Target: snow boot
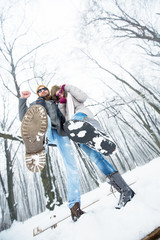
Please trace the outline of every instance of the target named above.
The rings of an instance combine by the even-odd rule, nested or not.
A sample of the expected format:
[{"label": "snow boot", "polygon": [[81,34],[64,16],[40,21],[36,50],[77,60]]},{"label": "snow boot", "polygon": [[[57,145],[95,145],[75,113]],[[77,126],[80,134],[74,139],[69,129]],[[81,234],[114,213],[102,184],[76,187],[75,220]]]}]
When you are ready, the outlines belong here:
[{"label": "snow boot", "polygon": [[23,139],[25,147],[25,152],[26,150],[25,157],[26,165],[29,170],[33,172],[37,172],[42,170],[44,168],[46,161],[46,155],[45,150],[43,145],[45,140],[45,134],[47,130],[48,126],[48,119],[46,111],[44,107],[40,105],[34,105],[29,108],[24,116],[21,127],[21,135]]},{"label": "snow boot", "polygon": [[77,201],[71,209],[70,208],[71,212],[71,216],[73,221],[75,222],[79,219],[77,218],[80,218],[81,215],[85,213],[85,212],[80,209],[80,203],[78,202]]},{"label": "snow boot", "polygon": [[108,177],[110,181],[108,183],[116,189],[120,194],[120,198],[118,204],[118,205],[114,208],[119,209],[125,206],[127,203],[128,202],[134,197],[135,193],[127,184],[117,170],[115,173],[114,171],[114,173],[107,176]]}]

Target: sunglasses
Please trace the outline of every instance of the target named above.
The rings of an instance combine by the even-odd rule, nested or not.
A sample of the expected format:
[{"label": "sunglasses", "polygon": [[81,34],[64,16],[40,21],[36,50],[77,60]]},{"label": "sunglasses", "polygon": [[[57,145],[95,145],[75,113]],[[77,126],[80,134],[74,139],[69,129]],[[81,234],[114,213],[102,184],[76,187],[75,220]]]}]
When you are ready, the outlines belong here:
[{"label": "sunglasses", "polygon": [[62,92],[62,90],[59,90],[57,94],[56,92],[56,96],[59,97],[59,96]]},{"label": "sunglasses", "polygon": [[42,88],[38,90],[37,89],[37,93],[41,93],[43,91],[47,91],[45,90],[49,91],[48,90],[45,86],[44,88]]}]

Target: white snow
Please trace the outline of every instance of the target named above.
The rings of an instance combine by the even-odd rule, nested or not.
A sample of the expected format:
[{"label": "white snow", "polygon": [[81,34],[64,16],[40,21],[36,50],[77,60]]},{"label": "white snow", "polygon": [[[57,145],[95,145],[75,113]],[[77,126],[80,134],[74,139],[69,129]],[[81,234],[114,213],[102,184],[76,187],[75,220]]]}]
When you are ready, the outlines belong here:
[{"label": "white snow", "polygon": [[44,136],[44,133],[40,132],[39,131],[37,136],[36,134],[36,141],[40,141],[41,139],[42,138],[39,138]]},{"label": "white snow", "polygon": [[34,154],[34,156],[33,154],[31,158],[34,159],[34,164],[35,166],[39,166],[40,161],[40,157],[39,154]]},{"label": "white snow", "polygon": [[82,138],[86,135],[87,131],[83,130],[84,131],[80,131],[77,135],[79,139],[80,138],[82,137]]},{"label": "white snow", "polygon": [[[97,138],[98,137],[93,138],[93,142],[95,143],[95,148],[97,149],[101,149],[101,143],[102,143],[104,139],[105,138],[100,136]],[[107,151],[106,150],[106,152],[107,152]]]},{"label": "white snow", "polygon": [[40,138],[37,134],[36,137],[36,141],[40,141]]},{"label": "white snow", "polygon": [[82,196],[82,208],[88,204],[99,199],[96,203],[85,209],[86,214],[82,215],[76,223],[72,222],[71,217],[60,223],[59,223],[57,228],[49,229],[43,233],[33,237],[33,228],[39,226],[39,228],[46,226],[59,220],[67,216],[70,212],[66,203],[52,211],[53,212],[46,211],[22,223],[15,221],[11,228],[0,233],[0,240],[52,240],[102,240],[106,239],[111,240],[139,240],[160,225],[160,158],[157,158],[145,165],[137,168],[124,174],[123,176],[128,183],[136,182],[130,186],[136,193],[135,197],[123,208],[119,210],[114,208],[118,200],[118,193],[114,195],[110,193],[108,184],[104,183],[98,188]]},{"label": "white snow", "polygon": [[73,137],[76,135],[73,133],[71,133],[70,136]]},{"label": "white snow", "polygon": [[77,129],[82,128],[82,127],[84,123],[82,122],[70,122],[70,126],[69,124],[68,128],[70,131],[73,130]]}]

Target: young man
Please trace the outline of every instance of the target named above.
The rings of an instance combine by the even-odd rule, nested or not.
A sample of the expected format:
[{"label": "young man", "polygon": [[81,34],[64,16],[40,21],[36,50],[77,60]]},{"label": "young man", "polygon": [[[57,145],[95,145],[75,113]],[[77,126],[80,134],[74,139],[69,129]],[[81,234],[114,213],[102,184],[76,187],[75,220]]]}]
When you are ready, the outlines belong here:
[{"label": "young man", "polygon": [[[69,139],[66,135],[64,131],[62,126],[64,121],[64,118],[58,109],[56,104],[54,100],[51,100],[49,89],[43,85],[39,85],[37,91],[38,99],[30,104],[29,110],[26,104],[27,99],[30,97],[31,93],[28,91],[23,91],[19,100],[19,117],[22,122],[22,137],[23,137],[26,149],[26,152],[30,152],[34,150],[34,153],[39,152],[44,149],[43,148],[44,134],[48,139],[48,145],[57,145],[63,159],[66,170],[67,180],[67,191],[68,205],[71,211],[71,215],[74,222],[84,213],[80,208],[80,183],[78,174],[74,174],[78,172],[74,156],[74,152],[71,143]],[[26,163],[27,167],[32,171],[33,166],[33,162],[29,159]],[[38,167],[38,170],[42,170],[45,164],[43,160]],[[48,119],[46,120],[47,115],[48,115]],[[43,110],[46,109],[46,111]],[[40,157],[43,158],[43,156]]]}]

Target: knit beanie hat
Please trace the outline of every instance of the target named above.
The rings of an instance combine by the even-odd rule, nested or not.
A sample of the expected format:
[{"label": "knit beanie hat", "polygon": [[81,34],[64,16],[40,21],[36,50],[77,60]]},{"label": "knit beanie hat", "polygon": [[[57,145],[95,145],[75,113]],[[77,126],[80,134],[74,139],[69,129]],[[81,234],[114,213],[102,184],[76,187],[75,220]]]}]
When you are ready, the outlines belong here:
[{"label": "knit beanie hat", "polygon": [[48,96],[44,97],[45,100],[51,100],[51,97],[49,89],[44,85],[39,85],[37,88],[36,92],[39,97],[38,92],[39,88],[43,88],[43,87],[47,88],[48,92]]}]

